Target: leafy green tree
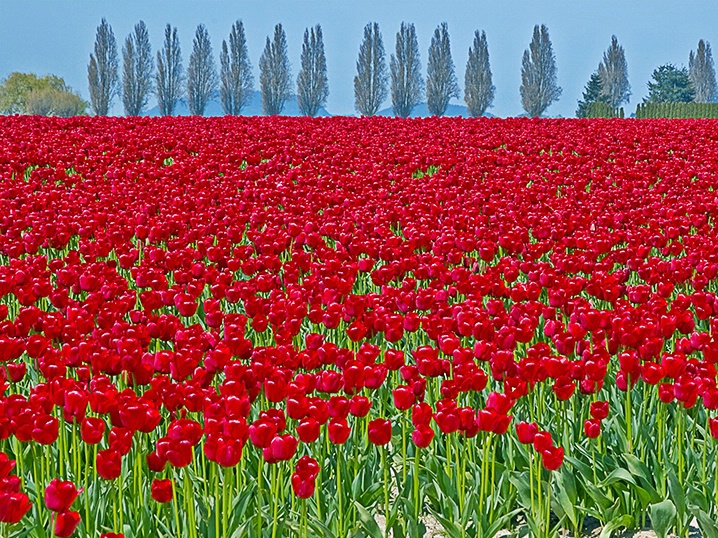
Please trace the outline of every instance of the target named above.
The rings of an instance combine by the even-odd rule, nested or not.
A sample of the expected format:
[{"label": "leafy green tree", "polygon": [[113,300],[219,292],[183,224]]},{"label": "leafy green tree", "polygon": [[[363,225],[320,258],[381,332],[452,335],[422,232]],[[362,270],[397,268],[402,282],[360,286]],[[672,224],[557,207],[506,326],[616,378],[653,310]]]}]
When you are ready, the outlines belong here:
[{"label": "leafy green tree", "polygon": [[27,97],[27,114],[36,115],[67,117],[85,115],[88,103],[77,95],[71,92],[49,88],[38,90],[34,90],[29,93]]},{"label": "leafy green tree", "polygon": [[39,77],[32,73],[27,73],[13,72],[0,83],[0,113],[7,114],[23,114],[27,112],[27,98],[30,92],[35,91],[50,89],[65,91],[67,87],[63,79],[54,75],[48,75],[43,77]]},{"label": "leafy green tree", "polygon": [[84,114],[87,104],[65,83],[64,79],[55,75],[40,77],[32,73],[13,72],[0,83],[0,114],[34,114],[67,116]]},{"label": "leafy green tree", "polygon": [[661,103],[692,102],[695,96],[695,90],[689,77],[688,70],[684,67],[678,68],[671,64],[665,64],[660,66],[653,71],[652,78],[648,83],[649,94],[643,101],[647,103]]},{"label": "leafy green tree", "polygon": [[579,118],[584,118],[588,117],[589,111],[592,103],[599,102],[608,102],[608,98],[602,91],[601,78],[598,72],[594,71],[584,89],[582,100],[578,101],[578,107],[576,111],[576,116]]}]

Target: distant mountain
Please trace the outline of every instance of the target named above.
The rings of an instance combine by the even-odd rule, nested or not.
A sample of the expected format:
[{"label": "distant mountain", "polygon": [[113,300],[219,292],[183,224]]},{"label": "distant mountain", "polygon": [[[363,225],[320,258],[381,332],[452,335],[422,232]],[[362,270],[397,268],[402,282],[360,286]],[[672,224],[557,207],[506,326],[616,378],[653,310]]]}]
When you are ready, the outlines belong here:
[{"label": "distant mountain", "polygon": [[[242,111],[242,116],[259,116],[263,115],[261,104],[261,92],[255,91],[252,96],[250,102]],[[287,116],[300,116],[301,114],[298,107],[296,95],[292,95],[286,102],[282,111],[282,115]],[[205,111],[205,116],[220,116],[224,115],[219,99],[213,99],[208,104]],[[175,115],[184,116],[190,115],[189,109],[185,100],[180,100],[175,109]],[[147,112],[147,116],[160,116],[159,107],[155,106]],[[319,111],[318,116],[331,116],[322,106]]]},{"label": "distant mountain", "polygon": [[[450,103],[447,107],[444,117],[471,117],[466,106]],[[431,117],[426,103],[421,103],[414,108],[410,117],[414,118],[425,117]],[[377,115],[382,116],[394,116],[391,106],[378,111]],[[495,117],[491,114],[488,113],[484,116],[491,117]]]}]

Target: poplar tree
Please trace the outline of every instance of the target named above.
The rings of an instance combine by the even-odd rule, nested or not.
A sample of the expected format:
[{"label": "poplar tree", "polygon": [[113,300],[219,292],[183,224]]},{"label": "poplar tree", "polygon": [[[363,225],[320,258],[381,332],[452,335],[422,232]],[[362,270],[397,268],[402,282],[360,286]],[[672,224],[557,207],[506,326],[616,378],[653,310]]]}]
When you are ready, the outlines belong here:
[{"label": "poplar tree", "polygon": [[474,36],[473,44],[470,48],[465,73],[465,83],[464,98],[469,114],[473,117],[482,116],[492,104],[495,93],[495,87],[492,83],[492,74],[490,66],[488,46],[485,32],[476,30]]},{"label": "poplar tree", "polygon": [[698,48],[696,52],[691,51],[689,57],[689,77],[695,91],[694,101],[700,103],[707,103],[715,101],[718,96],[718,89],[716,83],[716,77],[710,44],[701,39],[698,44]]},{"label": "poplar tree", "polygon": [[392,107],[395,115],[401,117],[408,117],[413,109],[421,100],[424,88],[424,83],[422,79],[417,36],[414,24],[407,24],[402,22],[396,37],[395,54],[392,54],[390,61]]},{"label": "poplar tree", "polygon": [[288,55],[286,36],[281,24],[276,24],[273,40],[267,37],[266,45],[259,62],[260,74],[260,84],[262,99],[262,107],[265,114],[270,115],[279,115],[282,111],[286,100],[290,97],[291,89],[291,70]]},{"label": "poplar tree", "polygon": [[191,115],[203,115],[207,106],[217,89],[218,79],[209,34],[205,26],[201,24],[197,27],[193,43],[193,49],[189,59],[187,74],[187,102]]},{"label": "poplar tree", "polygon": [[557,82],[557,71],[555,57],[549,35],[548,28],[544,25],[535,25],[533,32],[533,37],[528,49],[524,53],[522,63],[522,83],[520,87],[520,93],[523,108],[529,116],[539,116],[544,113],[547,108],[560,97],[562,91]]},{"label": "poplar tree", "polygon": [[91,110],[97,115],[104,116],[108,115],[114,97],[118,91],[119,80],[118,71],[118,57],[116,41],[111,27],[105,18],[102,18],[101,23],[97,28],[94,52],[90,54],[90,61],[88,65],[88,78]]},{"label": "poplar tree", "polygon": [[631,94],[631,88],[628,79],[628,72],[627,63],[623,47],[619,45],[616,35],[612,36],[611,44],[608,49],[604,52],[603,58],[598,68],[598,73],[601,83],[601,94],[612,108],[617,108],[622,104],[628,102]]},{"label": "poplar tree", "polygon": [[435,29],[429,49],[428,58],[426,89],[427,107],[431,115],[443,116],[451,98],[459,98],[459,89],[451,53],[450,40],[447,23],[445,22]]},{"label": "poplar tree", "polygon": [[233,24],[229,37],[229,45],[223,39],[220,57],[221,70],[220,81],[220,100],[224,114],[239,115],[244,107],[248,105],[252,97],[254,81],[252,71],[252,67],[249,57],[243,21],[238,21]]},{"label": "poplar tree", "polygon": [[356,63],[357,73],[354,79],[355,107],[358,112],[366,117],[375,115],[388,95],[388,79],[383,42],[378,23],[370,23],[365,26],[363,40],[360,46],[358,58]]},{"label": "poplar tree", "polygon": [[297,96],[299,109],[303,115],[315,117],[320,107],[325,106],[329,93],[327,71],[321,25],[317,24],[314,28],[306,29],[304,34],[301,58],[301,69],[298,76],[297,85]]},{"label": "poplar tree", "polygon": [[134,32],[126,38],[123,50],[123,65],[122,98],[125,114],[131,116],[140,115],[147,104],[149,97],[153,90],[153,71],[154,67],[148,30],[143,20],[134,26]]},{"label": "poplar tree", "polygon": [[172,115],[178,101],[182,98],[184,78],[180,44],[176,27],[172,28],[168,23],[165,29],[165,38],[163,47],[157,54],[156,93],[159,108],[161,115],[166,116]]}]

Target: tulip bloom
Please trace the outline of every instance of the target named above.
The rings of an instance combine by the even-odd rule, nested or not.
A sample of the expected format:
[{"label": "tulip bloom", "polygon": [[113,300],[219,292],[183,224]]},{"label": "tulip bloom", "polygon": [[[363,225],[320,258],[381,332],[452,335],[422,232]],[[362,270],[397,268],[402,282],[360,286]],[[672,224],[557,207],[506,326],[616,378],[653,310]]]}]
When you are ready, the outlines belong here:
[{"label": "tulip bloom", "polygon": [[422,448],[427,448],[431,443],[435,435],[434,430],[428,425],[423,424],[416,427],[412,434],[412,440],[417,447]]},{"label": "tulip bloom", "polygon": [[27,495],[23,493],[16,492],[0,491],[0,522],[11,524],[18,523],[30,509],[32,505]]},{"label": "tulip bloom", "polygon": [[45,503],[48,509],[57,512],[64,512],[68,510],[80,492],[71,481],[62,481],[55,477],[45,489]]},{"label": "tulip bloom", "polygon": [[392,426],[389,420],[379,418],[373,420],[368,423],[368,438],[371,443],[375,445],[385,445],[390,442],[392,435]]},{"label": "tulip bloom", "polygon": [[113,449],[108,449],[97,452],[96,466],[98,474],[100,477],[106,480],[113,480],[119,477],[121,473],[122,457],[120,453]]},{"label": "tulip bloom", "polygon": [[59,538],[68,538],[72,535],[79,524],[81,519],[80,514],[74,511],[66,511],[58,514],[55,520],[54,534]]},{"label": "tulip bloom", "polygon": [[563,447],[548,447],[541,452],[542,460],[542,464],[546,469],[550,471],[554,471],[560,468],[563,462],[564,458],[564,451]]},{"label": "tulip bloom", "polygon": [[154,479],[151,484],[151,495],[154,500],[159,503],[167,503],[171,501],[173,497],[173,482],[169,479]]},{"label": "tulip bloom", "polygon": [[533,444],[535,437],[539,430],[538,424],[534,423],[528,423],[523,421],[518,423],[517,423],[515,427],[518,439],[523,444]]},{"label": "tulip bloom", "polygon": [[596,438],[600,435],[601,431],[601,424],[600,420],[594,419],[584,421],[584,432],[587,437],[592,439]]}]

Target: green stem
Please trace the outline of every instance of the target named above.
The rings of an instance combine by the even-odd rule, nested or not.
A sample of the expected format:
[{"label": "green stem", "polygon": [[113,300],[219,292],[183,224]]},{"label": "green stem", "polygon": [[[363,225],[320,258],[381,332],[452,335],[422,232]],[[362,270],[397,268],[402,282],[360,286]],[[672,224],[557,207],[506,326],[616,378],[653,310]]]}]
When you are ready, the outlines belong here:
[{"label": "green stem", "polygon": [[273,466],[272,471],[272,491],[273,513],[272,534],[272,538],[276,538],[278,518],[279,494],[278,478],[279,468],[279,462]]},{"label": "green stem", "polygon": [[381,463],[383,471],[384,508],[385,522],[385,537],[388,538],[390,529],[389,512],[389,476],[387,462],[387,453],[388,449],[386,444],[380,448],[381,456]]}]

